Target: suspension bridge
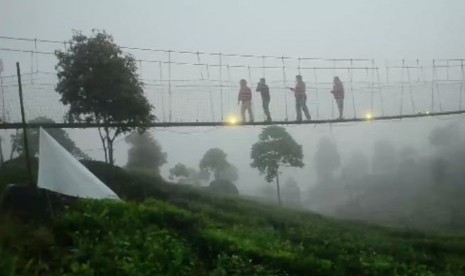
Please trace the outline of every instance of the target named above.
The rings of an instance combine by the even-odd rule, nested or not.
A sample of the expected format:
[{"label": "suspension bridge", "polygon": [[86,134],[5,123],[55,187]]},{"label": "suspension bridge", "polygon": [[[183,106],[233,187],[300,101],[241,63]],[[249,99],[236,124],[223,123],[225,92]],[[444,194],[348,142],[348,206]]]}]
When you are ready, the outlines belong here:
[{"label": "suspension bridge", "polygon": [[[302,57],[223,53],[210,53],[198,51],[182,51],[122,46],[123,51],[134,56],[138,65],[138,73],[144,84],[145,95],[153,106],[157,121],[143,127],[225,126],[240,125],[268,125],[263,115],[260,94],[253,92],[253,102],[252,107],[257,119],[252,123],[237,123],[240,107],[236,105],[240,79],[246,79],[250,87],[254,92],[260,78],[265,77],[270,88],[271,100],[270,109],[273,119],[272,124],[326,124],[380,120],[391,120],[464,114],[463,99],[465,79],[464,62],[463,58],[422,60],[416,59],[389,60],[380,62],[372,58],[334,58]],[[18,91],[18,82],[15,65],[17,61],[21,63],[25,113],[28,120],[41,116],[55,120],[54,124],[28,124],[27,127],[68,128],[89,128],[102,126],[94,123],[67,123],[65,118],[67,107],[60,103],[58,93],[54,91],[57,83],[55,67],[56,63],[55,50],[67,50],[70,42],[57,40],[0,36],[0,57],[3,61],[3,71],[0,76],[1,82],[0,129],[16,129],[22,127]],[[301,74],[307,85],[308,104],[313,120],[295,122],[295,105],[293,93],[287,88],[294,86],[294,77]],[[345,120],[336,120],[337,109],[331,92],[333,76],[339,76],[345,86]],[[112,124],[108,126],[121,126],[125,124]]]}]

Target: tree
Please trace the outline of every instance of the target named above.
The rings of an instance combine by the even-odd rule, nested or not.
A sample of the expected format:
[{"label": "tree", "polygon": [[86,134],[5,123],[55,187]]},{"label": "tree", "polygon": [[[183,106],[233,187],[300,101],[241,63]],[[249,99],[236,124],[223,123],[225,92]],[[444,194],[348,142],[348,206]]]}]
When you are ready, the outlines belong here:
[{"label": "tree", "polygon": [[182,163],[177,163],[174,167],[169,170],[170,175],[169,178],[172,179],[177,178],[179,179],[188,178],[189,174],[189,171],[186,165]]},{"label": "tree", "polygon": [[[69,121],[74,122],[96,123],[100,125],[98,129],[104,150],[106,163],[114,164],[113,153],[113,143],[117,136],[132,131],[136,125],[142,126],[156,119],[151,113],[152,107],[144,95],[143,90],[143,84],[138,77],[135,59],[131,56],[123,54],[119,46],[114,42],[112,37],[104,32],[98,32],[94,30],[92,37],[86,37],[79,32],[75,32],[66,51],[56,51],[58,62],[56,66],[58,81],[56,90],[61,96],[60,102],[70,107],[67,116]],[[108,126],[113,123],[124,124],[116,126]]]},{"label": "tree", "polygon": [[[79,159],[89,159],[89,157],[78,148],[73,140],[69,137],[67,132],[62,129],[56,128],[49,128],[44,130],[51,136],[62,146],[69,152],[74,156]],[[31,156],[36,156],[39,151],[39,129],[31,129],[26,130],[28,139],[29,152]],[[25,154],[24,143],[24,136],[22,131],[17,131],[16,133],[11,135],[12,147],[17,154],[21,156]],[[46,117],[40,116],[29,121],[29,123],[43,123],[52,124],[56,121]]]},{"label": "tree", "polygon": [[222,171],[221,169],[218,173],[218,179],[231,181],[233,182],[238,180],[239,176],[237,167],[232,164],[229,163],[229,166],[226,166]]},{"label": "tree", "polygon": [[177,163],[174,167],[169,170],[170,174],[169,178],[172,179],[177,179],[178,183],[191,184],[198,186],[200,186],[201,185],[203,181],[208,181],[210,177],[209,173],[206,171],[198,171],[192,168],[188,167],[182,163]]},{"label": "tree", "polygon": [[129,168],[135,168],[154,169],[158,171],[161,166],[167,162],[167,156],[166,152],[162,152],[162,149],[159,143],[154,139],[152,135],[148,132],[139,133],[139,131],[135,130],[125,138],[126,142],[133,146],[128,150],[128,159],[126,167]]},{"label": "tree", "polygon": [[232,181],[223,179],[216,179],[209,184],[209,190],[215,193],[233,195],[238,195],[239,193],[238,189],[237,188]]},{"label": "tree", "polygon": [[213,174],[215,180],[223,180],[236,181],[238,178],[238,172],[236,167],[231,164],[227,161],[227,154],[222,150],[218,148],[212,148],[207,151],[204,155],[199,164],[200,171],[205,171]]},{"label": "tree", "polygon": [[265,179],[267,182],[271,182],[276,178],[277,194],[279,204],[281,204],[281,200],[279,178],[280,168],[285,167],[297,167],[301,168],[304,167],[302,146],[297,143],[293,138],[283,127],[275,126],[271,126],[264,129],[259,136],[259,141],[252,146],[251,155],[252,160],[251,167],[258,169],[261,174],[265,174]]}]

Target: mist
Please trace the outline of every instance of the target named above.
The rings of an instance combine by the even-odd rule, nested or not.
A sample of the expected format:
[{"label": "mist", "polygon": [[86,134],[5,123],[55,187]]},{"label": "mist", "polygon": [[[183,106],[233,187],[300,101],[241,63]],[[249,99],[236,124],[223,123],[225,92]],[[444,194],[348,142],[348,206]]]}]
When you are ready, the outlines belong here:
[{"label": "mist", "polygon": [[319,174],[317,185],[306,192],[305,199],[305,206],[320,213],[338,217],[368,221],[377,223],[432,230],[452,230],[465,229],[463,206],[463,198],[465,194],[465,141],[463,126],[460,122],[452,122],[442,126],[434,128],[426,138],[429,142],[429,146],[398,145],[387,139],[376,140],[372,148],[370,155],[356,150],[343,162],[339,166],[337,161],[338,153],[335,145],[324,147],[331,142],[327,137],[321,140],[317,161],[321,167],[331,167],[331,171],[326,170],[324,174]]},{"label": "mist", "polygon": [[[464,123],[461,115],[445,119],[428,118],[417,120],[405,120],[388,123],[378,122],[359,123],[348,126],[339,125],[311,127],[307,126],[287,127],[289,132],[304,149],[304,168],[285,168],[281,170],[282,192],[284,205],[293,208],[299,208],[335,217],[367,221],[378,224],[384,224],[428,230],[465,230],[461,200],[465,195],[464,183],[465,171],[465,149]],[[161,175],[168,179],[169,169],[179,162],[198,170],[200,159],[207,150],[214,147],[221,148],[227,155],[228,161],[238,168],[238,180],[234,182],[241,195],[277,204],[275,183],[267,183],[262,175],[250,167],[250,147],[257,139],[260,129],[249,127],[235,127],[227,129],[207,128],[193,134],[189,132],[161,129],[153,131],[154,135],[168,154],[167,163],[161,169]],[[125,146],[122,142],[116,150],[117,162],[125,162]],[[238,139],[226,139],[232,135]],[[202,184],[207,187],[208,182]]]}]

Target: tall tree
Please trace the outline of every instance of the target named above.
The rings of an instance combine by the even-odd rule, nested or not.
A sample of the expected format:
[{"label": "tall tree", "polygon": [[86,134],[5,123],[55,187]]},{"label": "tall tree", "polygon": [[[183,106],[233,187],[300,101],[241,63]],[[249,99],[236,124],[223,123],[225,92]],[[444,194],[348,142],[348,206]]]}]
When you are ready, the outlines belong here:
[{"label": "tall tree", "polygon": [[279,175],[281,167],[300,167],[298,168],[304,167],[302,146],[297,143],[293,138],[283,127],[275,126],[269,126],[263,130],[259,136],[259,141],[252,146],[251,155],[252,160],[251,167],[258,169],[261,174],[265,174],[265,179],[267,182],[271,182],[275,179],[276,180],[278,203],[281,204],[280,186],[279,179]]},{"label": "tall tree", "polygon": [[160,145],[153,137],[149,132],[145,131],[143,133],[139,133],[139,131],[135,130],[125,138],[126,142],[133,146],[128,150],[128,155],[127,168],[135,168],[154,169],[158,171],[161,166],[167,162],[167,156],[166,152],[163,152]]},{"label": "tall tree", "polygon": [[200,171],[206,171],[214,175],[215,180],[224,180],[235,181],[238,179],[238,175],[237,168],[231,164],[227,160],[227,154],[222,150],[218,148],[212,148],[207,151],[204,155],[199,164]]},{"label": "tall tree", "polygon": [[[49,134],[62,146],[75,157],[81,159],[90,159],[87,155],[82,152],[80,148],[76,146],[75,142],[70,138],[65,130],[57,128],[50,128],[44,130]],[[39,129],[27,129],[28,145],[31,156],[37,155],[39,151]],[[19,131],[11,135],[12,148],[17,154],[21,156],[25,154],[24,143],[24,136],[22,131]],[[56,122],[49,118],[40,116],[29,121],[29,123],[45,123],[52,124]]]},{"label": "tall tree", "polygon": [[[61,102],[69,106],[68,119],[72,121],[102,124],[98,129],[104,150],[106,163],[114,164],[113,151],[113,144],[117,136],[131,131],[137,127],[131,125],[143,125],[156,119],[151,113],[152,107],[144,95],[143,90],[143,84],[138,77],[135,59],[131,56],[123,53],[112,37],[104,32],[93,31],[92,37],[87,37],[79,32],[75,32],[66,51],[55,51],[59,62],[56,66],[58,79],[56,90],[61,96]],[[108,126],[112,123],[121,123],[125,126]]]}]

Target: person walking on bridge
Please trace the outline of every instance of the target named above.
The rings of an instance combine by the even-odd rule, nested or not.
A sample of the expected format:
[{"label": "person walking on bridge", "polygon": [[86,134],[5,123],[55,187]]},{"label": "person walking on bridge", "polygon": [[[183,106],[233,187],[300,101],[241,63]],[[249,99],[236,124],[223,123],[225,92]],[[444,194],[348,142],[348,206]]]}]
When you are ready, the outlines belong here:
[{"label": "person walking on bridge", "polygon": [[297,121],[302,121],[302,109],[307,119],[307,120],[311,120],[311,116],[310,116],[308,108],[306,104],[307,99],[306,90],[306,86],[302,79],[302,75],[297,75],[296,78],[296,84],[294,88],[290,88],[291,91],[294,91],[295,95],[296,103],[296,111]]},{"label": "person walking on bridge", "polygon": [[241,79],[240,82],[240,88],[238,96],[238,104],[241,103],[241,110],[242,122],[246,122],[245,112],[248,111],[250,123],[254,121],[254,118],[252,110],[252,94],[251,89],[247,86],[247,82],[245,79]]},{"label": "person walking on bridge", "polygon": [[257,86],[256,91],[261,93],[263,108],[266,118],[265,122],[270,122],[272,121],[269,109],[270,99],[269,87],[268,86],[265,82],[265,78],[261,78]]},{"label": "person walking on bridge", "polygon": [[344,97],[344,87],[341,81],[338,76],[335,76],[333,82],[333,90],[330,92],[332,93],[337,104],[337,106],[339,113],[339,118],[337,119],[342,120],[343,118]]}]

